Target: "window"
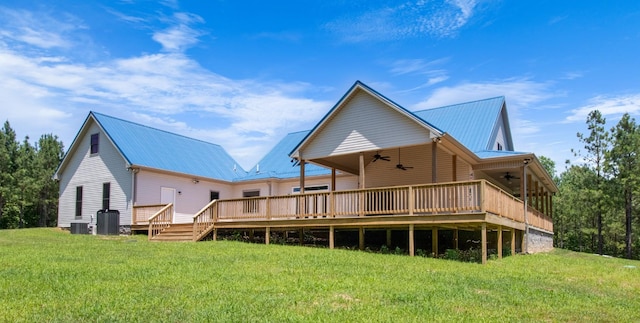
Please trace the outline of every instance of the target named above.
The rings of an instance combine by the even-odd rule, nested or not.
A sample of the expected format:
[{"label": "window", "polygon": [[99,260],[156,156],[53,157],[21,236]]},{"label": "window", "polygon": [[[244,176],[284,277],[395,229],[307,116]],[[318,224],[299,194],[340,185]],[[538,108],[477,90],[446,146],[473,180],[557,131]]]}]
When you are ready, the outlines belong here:
[{"label": "window", "polygon": [[[314,185],[312,186],[305,186],[305,193],[309,193],[319,191],[326,191],[330,188],[329,187],[328,185]],[[292,189],[292,193],[300,193],[300,187],[293,187]]]},{"label": "window", "polygon": [[[259,206],[260,200],[258,199],[250,199],[243,202],[243,212],[246,213],[258,213],[259,211]],[[258,190],[251,190],[249,191],[244,191],[243,194],[243,198],[247,198],[258,197],[260,196],[260,191]]]},{"label": "window", "polygon": [[97,154],[99,151],[99,134],[97,133],[91,135],[91,139],[90,152],[92,154]]},{"label": "window", "polygon": [[497,149],[498,151],[502,151],[503,149],[503,147],[501,143],[497,143]]},{"label": "window", "polygon": [[103,183],[103,190],[102,205],[102,209],[105,210],[110,208],[110,183]]},{"label": "window", "polygon": [[210,191],[210,201],[217,200],[220,198],[219,193],[220,192],[214,191]]},{"label": "window", "polygon": [[82,203],[83,187],[81,186],[77,186],[76,189],[76,198],[75,213],[75,217],[78,218],[82,216]]}]

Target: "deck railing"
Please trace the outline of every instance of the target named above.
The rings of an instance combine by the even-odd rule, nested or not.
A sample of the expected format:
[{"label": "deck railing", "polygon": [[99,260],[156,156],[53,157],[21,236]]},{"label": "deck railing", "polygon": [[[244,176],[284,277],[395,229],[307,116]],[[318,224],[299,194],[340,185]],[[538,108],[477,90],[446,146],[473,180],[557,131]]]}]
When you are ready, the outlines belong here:
[{"label": "deck railing", "polygon": [[149,226],[148,233],[149,240],[153,239],[156,236],[162,231],[171,225],[173,216],[173,204],[169,203],[161,209],[158,212],[148,219]]},{"label": "deck railing", "polygon": [[[406,214],[410,215],[429,214],[448,214],[478,212],[487,212],[519,222],[524,223],[524,206],[523,202],[485,180],[474,181],[445,183],[326,192],[319,192],[282,196],[275,196],[220,200],[205,207],[194,218],[194,240],[199,239],[198,235],[206,234],[211,231],[213,224],[218,221],[253,220],[274,220],[283,219],[356,217],[374,215]],[[528,215],[530,225],[549,231],[553,229],[552,220],[547,216],[530,208]]]},{"label": "deck railing", "polygon": [[133,207],[133,224],[135,225],[148,224],[149,218],[156,214],[160,210],[166,206],[166,204],[156,204],[154,205],[142,205]]},{"label": "deck railing", "polygon": [[211,231],[215,222],[217,219],[217,205],[218,207],[217,200],[213,200],[207,205],[198,212],[193,218],[193,240],[197,241],[201,239]]}]

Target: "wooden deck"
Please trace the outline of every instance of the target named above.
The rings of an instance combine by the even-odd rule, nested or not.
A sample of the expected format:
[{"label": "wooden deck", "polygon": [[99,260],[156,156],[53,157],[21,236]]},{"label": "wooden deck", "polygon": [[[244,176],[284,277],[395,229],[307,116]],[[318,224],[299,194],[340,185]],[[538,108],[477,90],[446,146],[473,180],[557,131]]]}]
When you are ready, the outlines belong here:
[{"label": "wooden deck", "polygon": [[193,240],[198,241],[212,233],[215,240],[217,230],[232,229],[256,229],[265,231],[265,242],[269,243],[269,230],[288,229],[327,229],[330,234],[330,247],[333,247],[333,230],[341,228],[354,228],[362,231],[366,228],[406,229],[411,237],[415,229],[444,228],[481,230],[485,241],[487,230],[498,231],[501,238],[503,230],[510,232],[514,242],[515,231],[524,231],[527,225],[541,231],[553,233],[553,225],[550,217],[529,207],[525,215],[523,202],[485,180],[353,190],[224,200],[213,201],[194,216],[193,231]]}]

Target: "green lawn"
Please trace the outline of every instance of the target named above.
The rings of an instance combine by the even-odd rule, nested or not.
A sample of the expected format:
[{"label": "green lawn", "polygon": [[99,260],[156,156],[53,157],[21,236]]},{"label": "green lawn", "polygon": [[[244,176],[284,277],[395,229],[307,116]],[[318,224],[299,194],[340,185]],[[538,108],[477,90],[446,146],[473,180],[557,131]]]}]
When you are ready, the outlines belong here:
[{"label": "green lawn", "polygon": [[507,257],[484,265],[415,257],[375,254],[355,251],[289,246],[251,244],[225,241],[192,243],[149,243],[144,236],[123,237],[75,235],[56,229],[0,230],[0,320],[8,322],[76,321],[145,321],[185,322],[190,321],[255,321],[410,322],[445,321],[604,321],[626,322],[640,321],[640,262],[558,250],[547,254]]}]

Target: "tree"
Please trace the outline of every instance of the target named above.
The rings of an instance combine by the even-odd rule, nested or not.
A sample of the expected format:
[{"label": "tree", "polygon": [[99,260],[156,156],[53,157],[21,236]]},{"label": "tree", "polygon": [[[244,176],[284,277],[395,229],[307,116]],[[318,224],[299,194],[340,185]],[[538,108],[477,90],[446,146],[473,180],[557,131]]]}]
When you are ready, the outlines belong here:
[{"label": "tree", "polygon": [[603,191],[603,170],[605,157],[608,147],[609,137],[605,129],[605,119],[597,109],[589,113],[587,120],[588,129],[590,132],[588,137],[579,132],[577,135],[578,139],[584,143],[584,147],[586,151],[585,160],[588,164],[596,173],[596,181],[594,189],[596,194],[595,199],[595,214],[597,230],[597,236],[598,254],[603,254],[603,248],[602,225],[603,204],[602,202],[605,198]]},{"label": "tree", "polygon": [[58,182],[52,179],[53,176],[64,155],[64,147],[62,142],[58,140],[58,137],[52,134],[41,135],[37,145],[36,166],[37,172],[35,175],[38,188],[38,214],[39,212],[38,226],[44,227],[49,226],[55,226],[57,222],[57,212],[59,188]]},{"label": "tree", "polygon": [[635,193],[638,189],[640,182],[640,162],[638,160],[640,149],[640,130],[636,124],[635,119],[631,118],[629,114],[625,113],[617,125],[611,129],[612,139],[612,149],[608,154],[607,165],[616,178],[621,188],[624,201],[625,225],[625,256],[632,259],[632,227],[633,223],[632,219],[634,198]]},{"label": "tree", "polygon": [[17,168],[14,176],[16,189],[12,195],[12,203],[18,207],[19,213],[18,217],[19,221],[18,226],[23,229],[26,226],[32,226],[34,215],[34,211],[33,207],[38,196],[34,193],[37,189],[34,177],[35,167],[35,148],[29,142],[29,137],[27,136],[18,148],[18,153],[16,157]]},{"label": "tree", "polygon": [[539,160],[542,165],[547,172],[552,178],[554,182],[554,183],[558,184],[559,179],[556,174],[556,171],[555,166],[556,168],[555,162],[551,159],[545,156],[539,156]]},{"label": "tree", "polygon": [[593,169],[585,165],[581,166],[572,165],[564,172],[560,176],[558,181],[559,191],[555,199],[554,207],[554,217],[555,245],[559,247],[584,252],[593,252],[595,249],[591,238],[595,233],[593,222],[590,215],[593,210],[592,203],[597,194],[595,191],[590,189],[596,182],[596,174]]},{"label": "tree", "polygon": [[14,175],[17,169],[18,142],[16,140],[16,133],[11,127],[9,121],[7,120],[0,132],[0,228],[5,228],[14,227],[16,223],[14,216],[15,214],[15,208],[10,203],[15,190],[16,181]]}]

